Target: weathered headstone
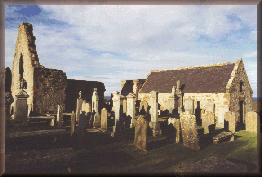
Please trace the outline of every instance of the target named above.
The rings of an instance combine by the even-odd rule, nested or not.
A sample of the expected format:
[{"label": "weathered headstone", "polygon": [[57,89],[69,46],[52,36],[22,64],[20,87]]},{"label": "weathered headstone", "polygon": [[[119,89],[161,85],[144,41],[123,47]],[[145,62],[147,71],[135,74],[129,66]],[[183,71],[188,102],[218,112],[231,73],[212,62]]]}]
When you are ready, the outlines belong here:
[{"label": "weathered headstone", "polygon": [[234,112],[229,111],[224,114],[224,120],[225,118],[226,122],[227,120],[229,125],[228,130],[234,133],[235,131],[236,125],[235,127],[236,123],[236,116]]},{"label": "weathered headstone", "polygon": [[16,96],[15,102],[16,101],[15,103],[14,118],[16,122],[25,123],[27,122],[27,112],[28,114],[27,98],[30,96],[22,89],[20,89],[18,94],[14,96]]},{"label": "weathered headstone", "polygon": [[71,136],[72,136],[75,130],[75,118],[76,120],[75,115],[74,111],[72,111],[71,120]]},{"label": "weathered headstone", "polygon": [[83,100],[82,105],[82,106],[81,110],[84,111],[85,110],[86,100]]},{"label": "weathered headstone", "polygon": [[171,124],[173,124],[174,128],[175,126],[176,132],[176,143],[179,143],[180,141],[180,134],[181,130],[180,119],[174,118],[169,118],[168,121],[168,125]]},{"label": "weathered headstone", "polygon": [[87,117],[86,112],[81,110],[80,112],[80,116],[78,126],[78,133],[83,136],[85,132],[86,128],[87,121]]},{"label": "weathered headstone", "polygon": [[112,92],[112,102],[113,100],[112,104],[113,102],[112,107],[112,111],[115,111],[115,103],[118,98],[115,96],[117,95],[121,92],[116,91],[114,92]]},{"label": "weathered headstone", "polygon": [[259,126],[258,122],[260,119],[259,115],[255,112],[253,111],[249,111],[251,112],[246,113],[245,120],[246,131],[253,132],[257,132],[258,130],[258,124]]},{"label": "weathered headstone", "polygon": [[115,96],[115,100],[116,98],[114,105],[115,103],[115,125],[113,127],[113,132],[111,134],[112,137],[116,136],[113,134],[118,133],[117,130],[121,128],[119,127],[118,129],[117,126],[121,126],[122,128],[123,124],[123,100],[126,98],[122,95],[118,94],[116,95]]},{"label": "weathered headstone", "polygon": [[96,128],[100,127],[101,125],[101,121],[98,107],[99,99],[98,95],[97,88],[94,88],[94,90],[92,98],[92,112],[94,112],[95,113],[94,118],[93,126]]},{"label": "weathered headstone", "polygon": [[125,113],[126,115],[127,109],[127,100],[125,98],[123,101],[123,113]]},{"label": "weathered headstone", "polygon": [[210,111],[210,112],[214,113],[214,103],[211,101],[207,101],[205,104],[205,109],[206,111]]},{"label": "weathered headstone", "polygon": [[161,134],[160,125],[158,121],[158,92],[152,91],[151,92],[150,104],[151,108],[151,121],[149,125],[150,125],[150,129],[151,127],[153,131],[153,136],[156,136]]},{"label": "weathered headstone", "polygon": [[77,98],[76,114],[76,122],[78,122],[79,121],[80,111],[82,108],[83,99],[81,97],[81,90],[79,93],[79,98]]},{"label": "weathered headstone", "polygon": [[147,145],[147,134],[148,122],[145,120],[144,115],[140,115],[138,118],[136,123],[135,124],[135,130],[134,145],[138,148],[143,150],[146,151]]},{"label": "weathered headstone", "polygon": [[135,94],[131,93],[130,93],[126,96],[127,100],[127,116],[130,116],[131,118],[130,128],[133,128],[134,127],[135,119],[135,101],[136,97]]},{"label": "weathered headstone", "polygon": [[200,150],[199,138],[198,135],[197,128],[196,119],[195,115],[190,114],[188,111],[184,112],[183,112],[180,117],[182,133],[184,147],[185,146],[195,150]]},{"label": "weathered headstone", "polygon": [[219,113],[218,122],[216,126],[222,128],[224,128],[224,114],[229,111],[229,108],[227,107],[221,107],[219,111]]},{"label": "weathered headstone", "polygon": [[184,104],[185,110],[186,112],[187,110],[190,114],[194,114],[194,100],[192,100],[189,96],[189,98],[184,100],[185,106]]},{"label": "weathered headstone", "polygon": [[85,106],[84,111],[87,113],[92,112],[90,103],[86,103]]},{"label": "weathered headstone", "polygon": [[204,129],[204,134],[210,133],[209,130],[209,126],[213,124],[215,124],[215,114],[209,111],[205,111],[207,112],[202,112],[201,114],[202,122],[202,126]]},{"label": "weathered headstone", "polygon": [[58,126],[61,127],[63,126],[63,107],[59,105],[58,104],[57,118],[58,122]]},{"label": "weathered headstone", "polygon": [[107,109],[105,108],[103,108],[101,112],[101,128],[105,130],[107,130]]},{"label": "weathered headstone", "polygon": [[174,109],[175,109],[175,99],[174,95],[171,95],[169,98],[169,114],[172,114]]}]

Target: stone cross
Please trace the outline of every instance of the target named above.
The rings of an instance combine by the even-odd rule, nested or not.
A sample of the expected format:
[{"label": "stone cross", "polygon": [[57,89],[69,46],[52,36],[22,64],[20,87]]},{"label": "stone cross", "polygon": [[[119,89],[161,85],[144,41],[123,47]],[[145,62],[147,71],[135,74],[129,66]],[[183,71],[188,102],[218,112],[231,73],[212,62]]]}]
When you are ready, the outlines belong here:
[{"label": "stone cross", "polygon": [[97,88],[94,88],[94,90],[92,98],[92,111],[94,114],[95,112],[93,125],[96,129],[96,127],[100,127],[101,125],[101,121],[99,111],[99,99],[98,95]]},{"label": "stone cross", "polygon": [[106,130],[107,130],[107,109],[105,108],[103,108],[101,112],[101,129]]},{"label": "stone cross", "polygon": [[151,107],[151,121],[149,125],[150,125],[150,126],[153,130],[153,136],[161,135],[160,134],[160,125],[158,121],[158,92],[153,91],[149,92],[151,93],[150,103]]},{"label": "stone cross", "polygon": [[136,123],[135,124],[135,130],[134,145],[138,148],[143,150],[146,151],[147,145],[147,133],[148,123],[145,119],[144,115],[140,115],[138,118]]},{"label": "stone cross", "polygon": [[135,94],[131,93],[130,93],[126,96],[127,100],[127,116],[130,116],[131,117],[131,121],[130,128],[133,128],[134,127],[135,119],[135,101],[136,97]]}]

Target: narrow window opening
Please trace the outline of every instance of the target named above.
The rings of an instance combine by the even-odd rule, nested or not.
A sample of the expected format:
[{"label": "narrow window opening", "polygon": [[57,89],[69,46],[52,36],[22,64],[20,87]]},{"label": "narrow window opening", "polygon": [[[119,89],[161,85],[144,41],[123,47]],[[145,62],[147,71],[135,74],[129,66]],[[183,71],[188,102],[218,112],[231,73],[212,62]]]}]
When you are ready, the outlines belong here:
[{"label": "narrow window opening", "polygon": [[23,78],[23,55],[21,54],[19,61],[19,80],[22,80]]},{"label": "narrow window opening", "polygon": [[240,82],[240,92],[244,91],[243,90],[243,82]]}]

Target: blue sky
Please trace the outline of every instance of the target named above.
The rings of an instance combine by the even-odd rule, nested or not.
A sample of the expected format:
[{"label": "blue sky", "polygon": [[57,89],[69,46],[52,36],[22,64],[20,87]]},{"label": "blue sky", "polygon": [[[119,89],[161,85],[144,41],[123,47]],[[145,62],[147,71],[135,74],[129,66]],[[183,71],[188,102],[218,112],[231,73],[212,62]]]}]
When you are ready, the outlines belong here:
[{"label": "blue sky", "polygon": [[227,62],[235,62],[242,57],[253,92],[253,97],[257,97],[257,6],[243,6],[239,5],[231,6],[207,6],[194,5],[180,6],[176,5],[146,6],[97,6],[93,5],[71,6],[57,6],[53,5],[39,6],[35,5],[29,6],[5,5],[5,45],[6,67],[12,68],[16,41],[18,34],[18,26],[27,21],[33,25],[33,33],[36,38],[36,47],[39,58],[40,64],[48,68],[63,70],[69,79],[96,81],[104,82],[106,89],[105,96],[109,96],[113,91],[121,91],[121,80],[145,79],[152,70],[172,69],[181,67],[196,66]]}]

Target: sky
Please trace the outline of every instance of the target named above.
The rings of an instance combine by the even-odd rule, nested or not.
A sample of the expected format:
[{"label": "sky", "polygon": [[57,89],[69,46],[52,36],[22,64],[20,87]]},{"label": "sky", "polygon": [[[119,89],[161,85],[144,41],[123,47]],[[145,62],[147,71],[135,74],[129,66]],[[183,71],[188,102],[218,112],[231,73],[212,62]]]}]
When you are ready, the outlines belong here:
[{"label": "sky", "polygon": [[5,5],[5,65],[12,69],[15,46],[18,34],[18,26],[27,21],[33,25],[33,34],[36,38],[35,42],[40,64],[48,68],[63,70],[70,79],[104,82],[106,90],[105,96],[110,96],[112,92],[117,91],[121,92],[121,80],[146,79],[151,70],[158,70],[171,69],[183,67],[196,66],[228,62],[235,62],[242,57],[253,93],[253,97],[257,97],[257,5],[233,5],[229,6],[223,5],[185,5],[137,6],[121,6],[83,5],[79,6],[45,5],[41,6],[33,5]]}]

